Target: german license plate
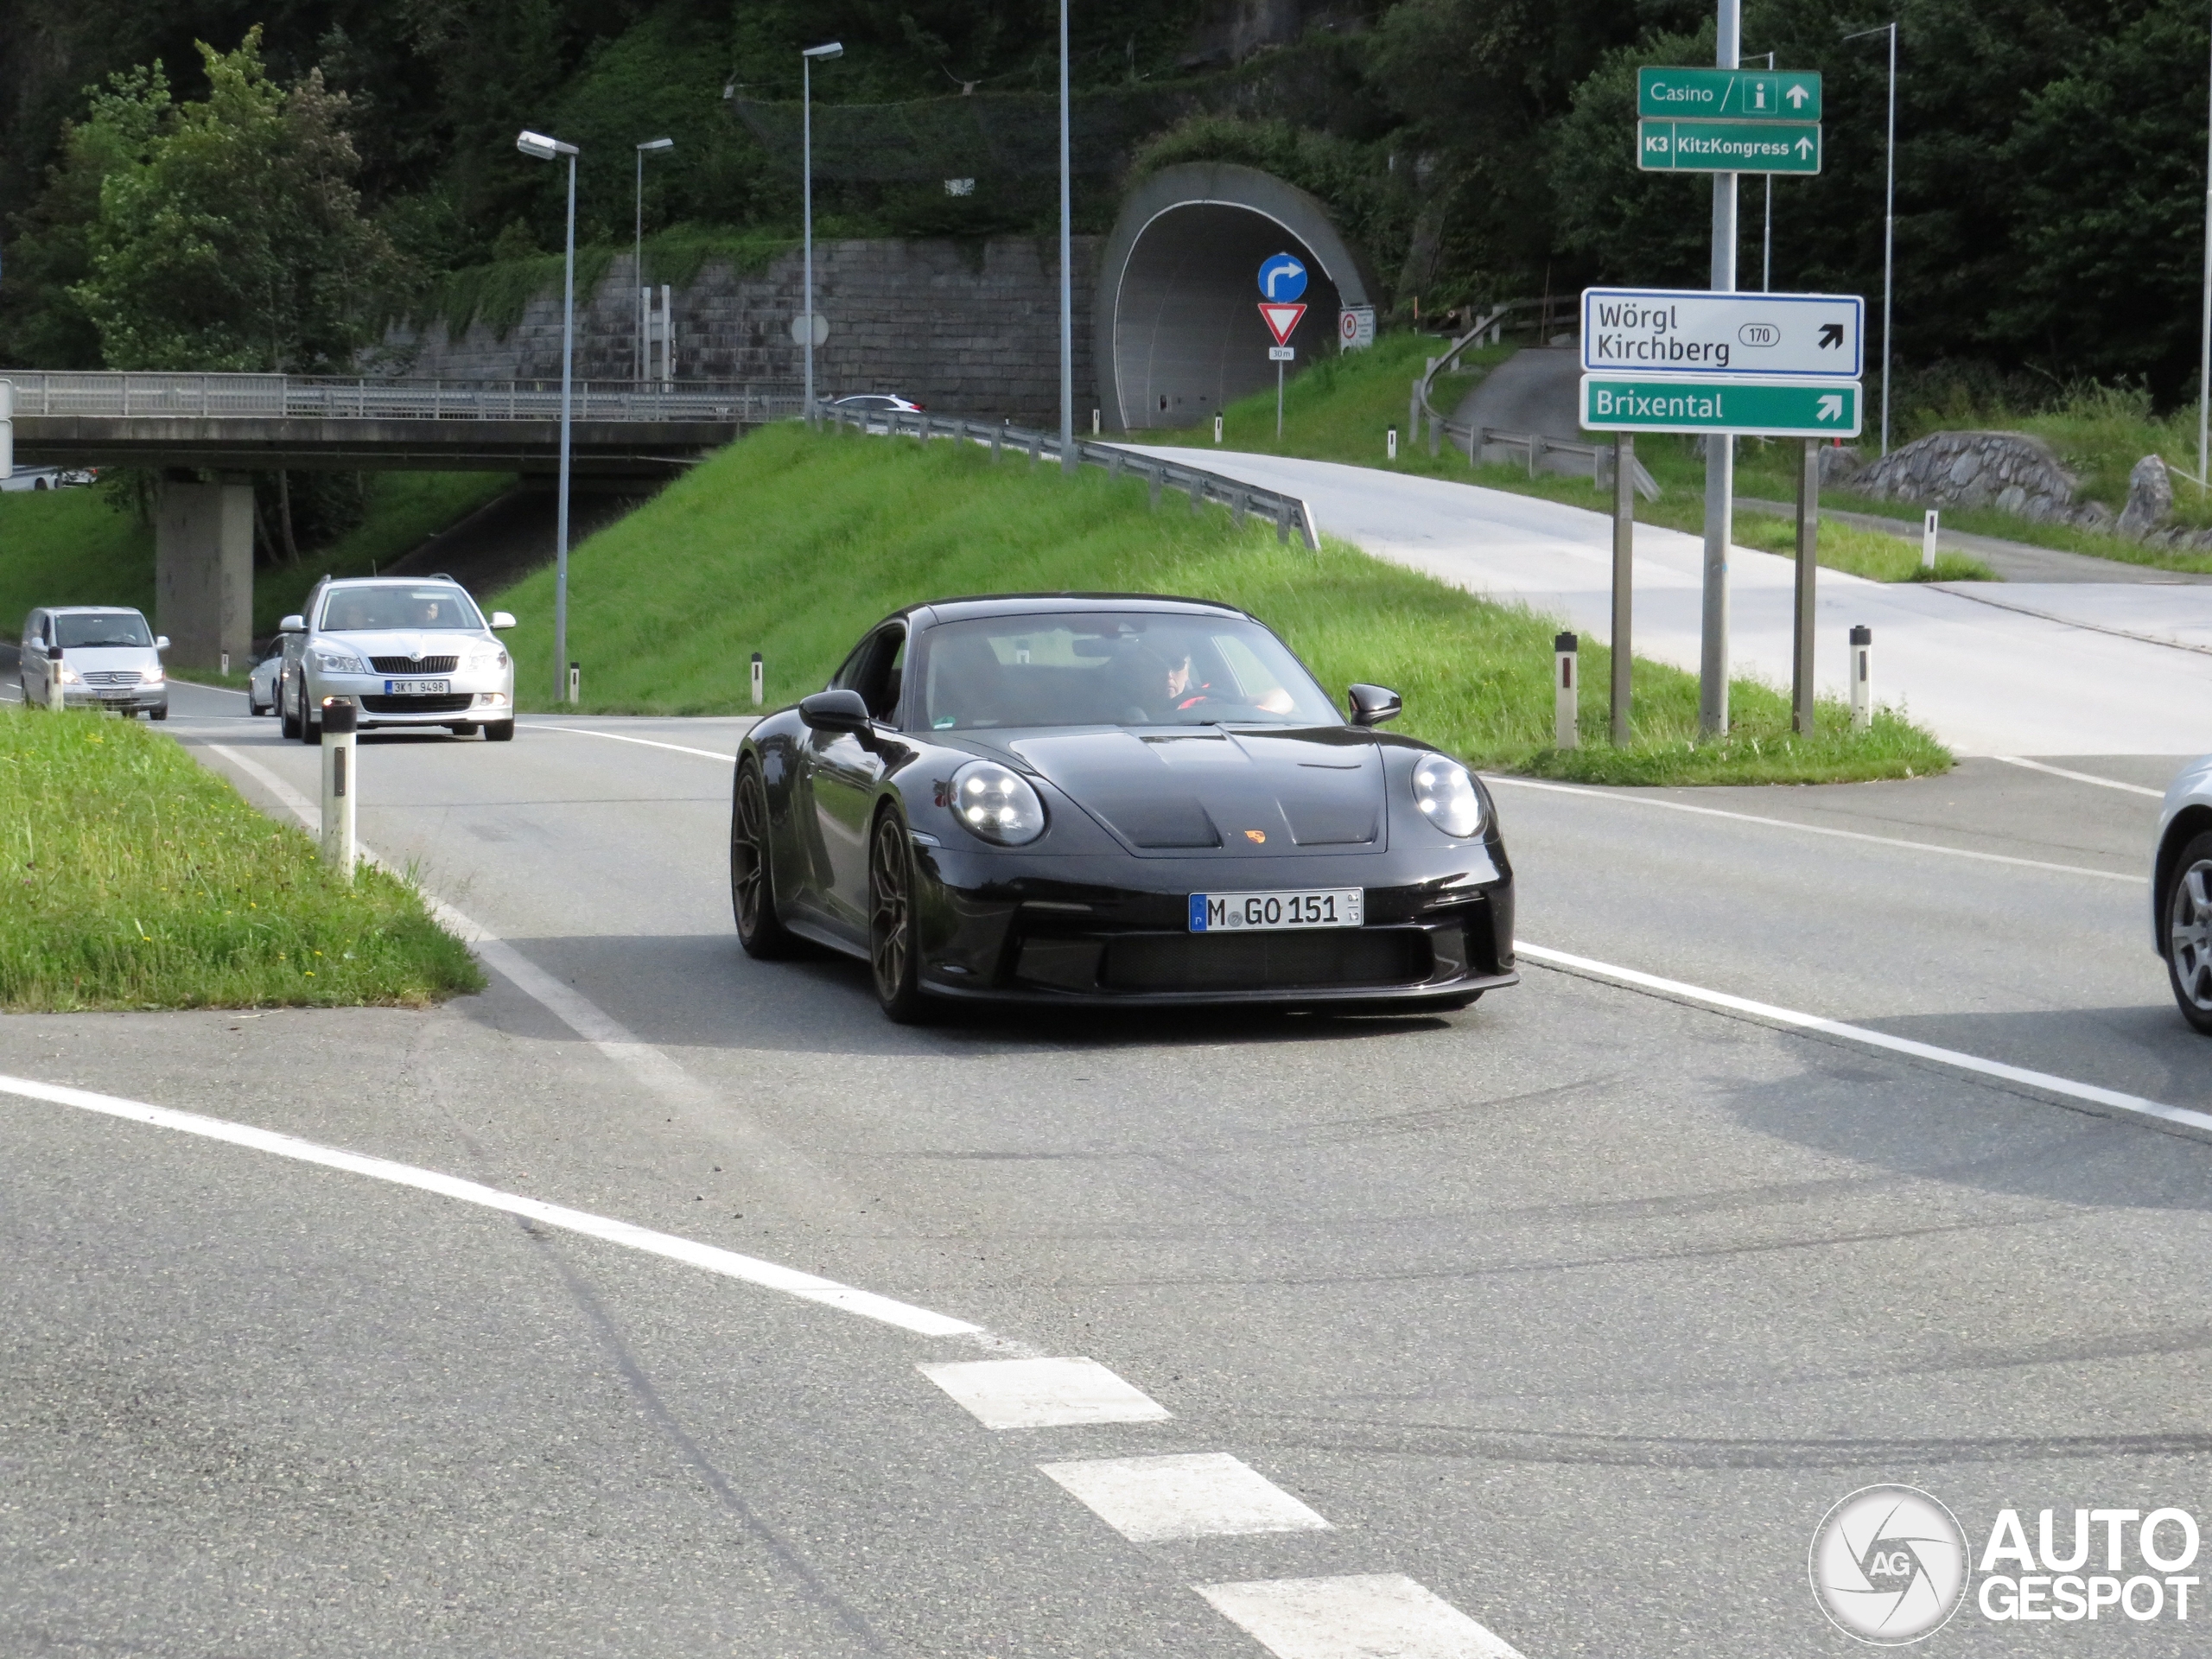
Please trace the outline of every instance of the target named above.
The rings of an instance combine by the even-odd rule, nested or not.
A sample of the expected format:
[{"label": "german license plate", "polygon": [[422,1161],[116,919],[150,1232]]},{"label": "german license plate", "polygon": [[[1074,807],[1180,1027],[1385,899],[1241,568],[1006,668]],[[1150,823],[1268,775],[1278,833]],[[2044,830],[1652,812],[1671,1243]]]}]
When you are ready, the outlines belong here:
[{"label": "german license plate", "polygon": [[1270,931],[1311,928],[1357,927],[1363,925],[1363,888],[1190,894],[1187,923],[1190,931]]},{"label": "german license plate", "polygon": [[450,687],[449,681],[443,679],[387,679],[385,683],[385,694],[395,696],[430,696],[448,694]]}]

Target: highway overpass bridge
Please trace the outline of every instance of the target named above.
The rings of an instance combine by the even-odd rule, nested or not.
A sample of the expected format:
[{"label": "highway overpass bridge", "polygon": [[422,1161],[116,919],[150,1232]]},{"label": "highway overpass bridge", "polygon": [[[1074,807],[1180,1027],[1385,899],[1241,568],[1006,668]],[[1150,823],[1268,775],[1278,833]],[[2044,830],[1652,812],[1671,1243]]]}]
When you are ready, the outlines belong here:
[{"label": "highway overpass bridge", "polygon": [[[281,469],[506,471],[551,474],[558,469],[561,393],[557,381],[468,383],[239,374],[0,371],[12,400],[15,459],[19,465],[145,467],[162,474],[156,510],[156,621],[179,667],[213,667],[223,652],[242,661],[251,650],[253,502],[245,473]],[[576,384],[571,393],[571,472],[581,480],[618,481],[664,478],[759,425],[801,413],[798,389],[780,385],[679,383],[664,385]]]}]

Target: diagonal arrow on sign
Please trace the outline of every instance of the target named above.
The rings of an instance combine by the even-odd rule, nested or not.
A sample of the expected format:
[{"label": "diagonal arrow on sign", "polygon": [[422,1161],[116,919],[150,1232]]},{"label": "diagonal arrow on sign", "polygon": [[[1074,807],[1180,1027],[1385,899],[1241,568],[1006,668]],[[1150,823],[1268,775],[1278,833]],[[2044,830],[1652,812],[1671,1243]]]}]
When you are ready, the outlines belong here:
[{"label": "diagonal arrow on sign", "polygon": [[1818,336],[1818,347],[1821,349],[1840,348],[1844,341],[1844,326],[1838,321],[1822,325]]},{"label": "diagonal arrow on sign", "polygon": [[1841,420],[1843,410],[1843,399],[1841,394],[1827,394],[1819,397],[1816,405],[1816,418],[1822,421]]},{"label": "diagonal arrow on sign", "polygon": [[1278,345],[1287,345],[1290,335],[1308,308],[1303,303],[1262,302],[1257,308]]}]

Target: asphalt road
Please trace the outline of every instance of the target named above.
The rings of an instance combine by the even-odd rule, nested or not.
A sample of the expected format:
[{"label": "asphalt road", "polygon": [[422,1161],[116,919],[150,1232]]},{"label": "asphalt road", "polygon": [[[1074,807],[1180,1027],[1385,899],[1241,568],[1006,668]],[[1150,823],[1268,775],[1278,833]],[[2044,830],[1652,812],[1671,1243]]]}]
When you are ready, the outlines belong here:
[{"label": "asphalt road", "polygon": [[[1202,1595],[1196,1587],[1372,1577],[1411,1608],[1399,1574],[1529,1656],[1856,1653],[1813,1605],[1806,1548],[1829,1505],[1869,1483],[1910,1482],[1946,1502],[1979,1548],[1999,1510],[2091,1507],[2194,1507],[2208,1449],[2207,1144],[1957,1070],[1541,967],[1459,1016],[1418,1020],[962,1020],[912,1031],[881,1020],[857,964],[753,964],[728,925],[724,843],[733,721],[536,720],[509,746],[369,737],[359,759],[362,839],[502,939],[519,975],[439,1010],[12,1018],[0,1023],[0,1072],[277,1130],[760,1257],[987,1328],[936,1337],[439,1194],[60,1104],[0,1094],[0,1653],[1252,1656],[1267,1650],[1221,1610],[1277,1599],[1280,1655],[1492,1653],[1444,1613],[1389,1646],[1329,1635],[1322,1592]],[[2212,1106],[2208,1050],[2171,1014],[2144,915],[2150,795],[1978,760],[1942,779],[1824,790],[1585,792],[1499,785],[1528,942],[2184,1106]],[[1043,1464],[1227,1454],[1327,1526],[1132,1539]],[[1027,1355],[1093,1358],[1170,1414],[1154,1421],[992,1429],[917,1367]],[[309,791],[315,760],[228,695],[178,686],[170,729],[279,814],[262,773]],[[2178,1655],[2202,1648],[2175,1618],[2012,1626],[1967,1608],[1926,1652]],[[2136,757],[2052,763],[2150,791],[2176,763]]]}]

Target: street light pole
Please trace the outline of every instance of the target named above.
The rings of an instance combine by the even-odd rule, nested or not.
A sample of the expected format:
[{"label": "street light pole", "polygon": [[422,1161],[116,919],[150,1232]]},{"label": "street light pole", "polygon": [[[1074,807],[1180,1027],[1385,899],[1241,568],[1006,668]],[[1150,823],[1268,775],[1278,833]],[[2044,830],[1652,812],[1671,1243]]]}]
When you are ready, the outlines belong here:
[{"label": "street light pole", "polygon": [[571,461],[571,402],[574,329],[575,188],[578,147],[525,129],[518,137],[516,146],[524,154],[544,161],[565,156],[568,161],[561,404],[556,509],[556,568],[554,626],[554,658],[555,702],[566,697],[568,567]]},{"label": "street light pole", "polygon": [[1845,35],[1847,41],[1886,33],[1888,39],[1888,84],[1885,146],[1885,191],[1883,326],[1884,332],[1880,455],[1888,454],[1891,427],[1890,422],[1893,279],[1895,149],[1897,82],[1897,22]]},{"label": "street light pole", "polygon": [[[1706,481],[1699,732],[1705,737],[1726,736],[1729,725],[1728,556],[1732,533],[1733,435],[1717,431],[1706,435]],[[1716,293],[1735,292],[1737,282],[1738,175],[1730,171],[1713,175],[1710,287]],[[1719,0],[1716,64],[1726,70],[1739,67],[1742,0]]]},{"label": "street light pole", "polygon": [[1058,70],[1059,130],[1058,165],[1060,199],[1059,239],[1059,284],[1060,461],[1064,474],[1076,471],[1072,362],[1071,126],[1069,81],[1069,0],[1059,0],[1059,60]]},{"label": "street light pole", "polygon": [[803,227],[804,278],[804,310],[802,333],[804,365],[804,409],[805,419],[810,426],[816,420],[814,359],[815,337],[817,331],[815,311],[811,224],[810,102],[810,68],[815,60],[827,61],[842,55],[842,43],[832,42],[803,50]]},{"label": "street light pole", "polygon": [[672,138],[664,137],[636,144],[636,184],[633,236],[633,279],[642,293],[638,312],[635,380],[642,386],[647,377],[645,314],[648,302],[642,296],[647,287],[644,282],[642,262],[642,167],[646,152],[667,150],[674,146]]}]

